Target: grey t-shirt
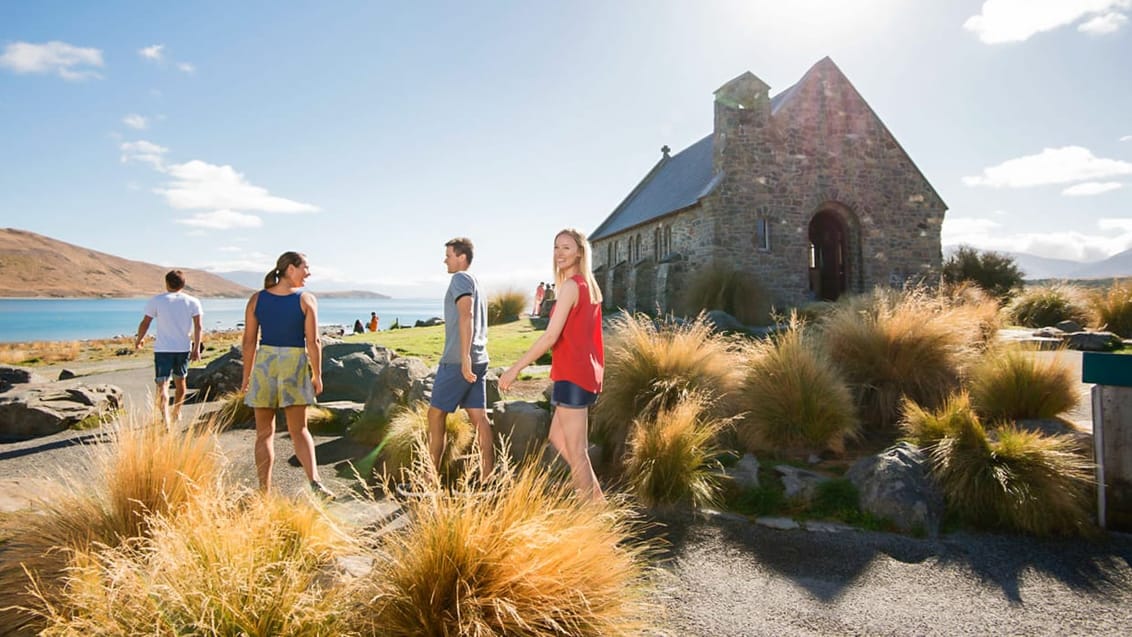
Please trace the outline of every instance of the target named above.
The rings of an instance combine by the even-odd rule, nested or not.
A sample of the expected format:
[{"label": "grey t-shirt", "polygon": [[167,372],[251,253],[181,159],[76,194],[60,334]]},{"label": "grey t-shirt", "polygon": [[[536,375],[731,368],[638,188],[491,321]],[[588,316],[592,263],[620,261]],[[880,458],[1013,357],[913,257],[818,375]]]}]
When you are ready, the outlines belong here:
[{"label": "grey t-shirt", "polygon": [[462,356],[458,321],[459,313],[456,303],[463,296],[472,295],[472,318],[471,363],[476,364],[489,362],[486,348],[487,332],[486,306],[476,279],[465,271],[454,273],[444,299],[445,342],[440,364],[460,364]]}]

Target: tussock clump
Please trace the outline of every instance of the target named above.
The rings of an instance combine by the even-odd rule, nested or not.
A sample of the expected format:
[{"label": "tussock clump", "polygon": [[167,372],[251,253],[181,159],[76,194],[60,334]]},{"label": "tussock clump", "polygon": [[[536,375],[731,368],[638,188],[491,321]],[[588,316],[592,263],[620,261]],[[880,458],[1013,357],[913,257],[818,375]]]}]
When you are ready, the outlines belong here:
[{"label": "tussock clump", "polygon": [[756,343],[747,349],[744,380],[737,394],[737,403],[743,414],[737,427],[738,437],[750,451],[792,450],[796,451],[829,449],[843,453],[846,442],[859,436],[859,422],[852,396],[838,369],[805,335],[803,324],[794,316],[791,320],[788,329],[775,335],[772,339]]},{"label": "tussock clump", "polygon": [[512,288],[490,295],[487,304],[487,319],[488,325],[495,325],[518,320],[527,310],[530,306],[527,295],[517,289]]},{"label": "tussock clump", "polygon": [[1015,421],[1023,419],[1044,419],[1053,418],[1074,408],[1078,404],[1077,380],[1074,372],[1058,358],[1039,360],[1034,353],[1014,348],[1003,347],[989,351],[971,373],[969,383],[972,404],[981,417],[990,421]]},{"label": "tussock clump", "polygon": [[[419,402],[396,412],[391,419],[384,445],[383,455],[387,471],[394,472],[412,465],[416,460],[428,460],[428,403]],[[455,459],[465,455],[471,448],[475,434],[465,411],[447,414],[446,429],[447,443],[443,457],[441,470],[447,472],[455,470],[453,466]]]},{"label": "tussock clump", "polygon": [[1071,320],[1081,325],[1087,324],[1089,316],[1083,293],[1080,288],[1070,285],[1028,286],[1014,300],[1007,309],[1008,318],[1016,325],[1036,328],[1053,326],[1062,321]]},{"label": "tussock clump", "polygon": [[[533,463],[514,473],[500,472],[491,490],[478,492],[444,491],[405,503],[410,524],[401,531],[383,536],[382,557],[377,563],[363,610],[377,634],[405,637],[423,635],[612,635],[640,635],[645,628],[649,611],[645,594],[645,560],[649,547],[631,539],[633,525],[627,509],[613,502],[589,503],[576,497],[569,483],[556,479]],[[426,482],[429,470],[419,463],[414,467],[417,482]]]},{"label": "tussock clump", "polygon": [[979,348],[978,328],[956,325],[965,315],[950,311],[949,306],[923,290],[890,291],[877,289],[872,295],[852,297],[819,322],[822,346],[841,370],[853,393],[865,426],[887,431],[899,421],[901,401],[905,396],[929,409],[940,405],[951,392],[957,389],[964,370]]},{"label": "tussock clump", "polygon": [[739,378],[733,356],[728,350],[729,340],[713,333],[702,317],[682,325],[668,324],[659,327],[648,317],[640,315],[615,319],[606,348],[606,361],[603,392],[592,411],[594,434],[615,461],[621,457],[631,424],[638,418],[653,419],[660,411],[674,407],[683,397],[699,393],[719,414],[727,412],[723,403],[736,388]]},{"label": "tussock clump", "polygon": [[219,397],[220,406],[216,413],[216,422],[222,430],[237,427],[255,426],[255,420],[254,409],[245,404],[246,392],[237,390],[238,391],[229,392]]},{"label": "tussock clump", "polygon": [[680,400],[673,407],[660,410],[655,416],[634,421],[630,435],[624,473],[631,491],[644,505],[652,507],[685,504],[698,508],[715,504],[720,494],[717,465],[713,460],[718,453],[715,441],[720,430],[727,425],[727,421],[706,415],[706,406],[703,398],[694,394]]},{"label": "tussock clump", "polygon": [[682,313],[692,316],[704,311],[721,310],[733,316],[743,323],[749,325],[763,325],[768,322],[772,306],[770,294],[753,275],[738,271],[733,268],[717,264],[713,264],[696,271],[689,279],[680,300],[680,309]]},{"label": "tussock clump", "polygon": [[1090,299],[1090,304],[1098,327],[1117,334],[1123,338],[1132,338],[1132,283],[1125,281],[1115,281],[1108,290],[1096,292]]}]

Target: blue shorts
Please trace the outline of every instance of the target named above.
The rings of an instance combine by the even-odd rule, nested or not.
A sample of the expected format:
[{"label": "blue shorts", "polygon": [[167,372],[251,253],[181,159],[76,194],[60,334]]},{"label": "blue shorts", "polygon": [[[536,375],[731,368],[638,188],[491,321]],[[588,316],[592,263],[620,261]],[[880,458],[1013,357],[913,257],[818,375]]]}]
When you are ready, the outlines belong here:
[{"label": "blue shorts", "polygon": [[158,383],[166,382],[171,376],[175,378],[183,378],[187,376],[189,357],[189,352],[155,352],[154,356],[155,366],[155,382]]},{"label": "blue shorts", "polygon": [[590,406],[596,401],[597,393],[590,392],[569,381],[555,381],[553,385],[551,403],[557,406],[579,408],[584,408]]},{"label": "blue shorts", "polygon": [[486,374],[488,367],[488,362],[472,364],[472,370],[476,377],[476,382],[468,383],[461,374],[461,365],[441,363],[438,367],[434,381],[430,405],[446,413],[453,413],[460,407],[467,409],[486,409]]}]

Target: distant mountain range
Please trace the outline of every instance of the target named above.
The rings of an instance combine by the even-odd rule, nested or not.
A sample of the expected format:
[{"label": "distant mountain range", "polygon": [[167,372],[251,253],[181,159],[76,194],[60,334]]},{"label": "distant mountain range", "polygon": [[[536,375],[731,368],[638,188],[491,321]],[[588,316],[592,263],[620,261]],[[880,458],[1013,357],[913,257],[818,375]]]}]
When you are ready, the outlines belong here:
[{"label": "distant mountain range", "polygon": [[[1049,258],[1027,253],[1003,251],[1001,253],[1013,258],[1016,264],[1022,271],[1026,280],[1053,279],[1094,279],[1132,277],[1132,248],[1100,261],[1088,262]],[[958,246],[944,246],[945,258],[956,250]]]},{"label": "distant mountain range", "polygon": [[[212,273],[228,280],[253,289],[258,289],[262,288],[266,272],[244,271],[217,271]],[[387,295],[375,292],[362,290],[320,290],[315,285],[310,289],[320,298],[364,298],[385,299],[392,298]]]},{"label": "distant mountain range", "polygon": [[[67,243],[31,232],[4,227],[0,232],[0,297],[54,297],[58,298],[145,297],[165,290],[164,276],[172,268],[123,258]],[[187,281],[186,292],[203,297],[246,297],[253,291],[248,287],[205,271],[188,268],[176,268],[183,270]]]}]

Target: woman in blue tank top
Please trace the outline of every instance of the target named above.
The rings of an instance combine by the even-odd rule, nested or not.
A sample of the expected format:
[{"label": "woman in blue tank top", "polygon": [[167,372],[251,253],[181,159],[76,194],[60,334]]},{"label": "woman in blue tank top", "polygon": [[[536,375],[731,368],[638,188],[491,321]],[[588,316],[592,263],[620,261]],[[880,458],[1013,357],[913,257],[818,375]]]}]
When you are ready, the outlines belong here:
[{"label": "woman in blue tank top", "polygon": [[287,426],[296,454],[316,495],[330,500],[335,497],[320,481],[312,436],[308,430],[306,406],[315,403],[315,396],[322,391],[321,366],[321,348],[317,328],[317,301],[313,294],[300,290],[310,273],[304,254],[286,251],[278,259],[275,269],[266,274],[263,289],[252,295],[246,307],[243,343],[243,388],[246,404],[254,409],[256,426],[255,458],[260,488],[265,493],[270,491],[274,454],[275,415],[278,408],[283,408]]}]

